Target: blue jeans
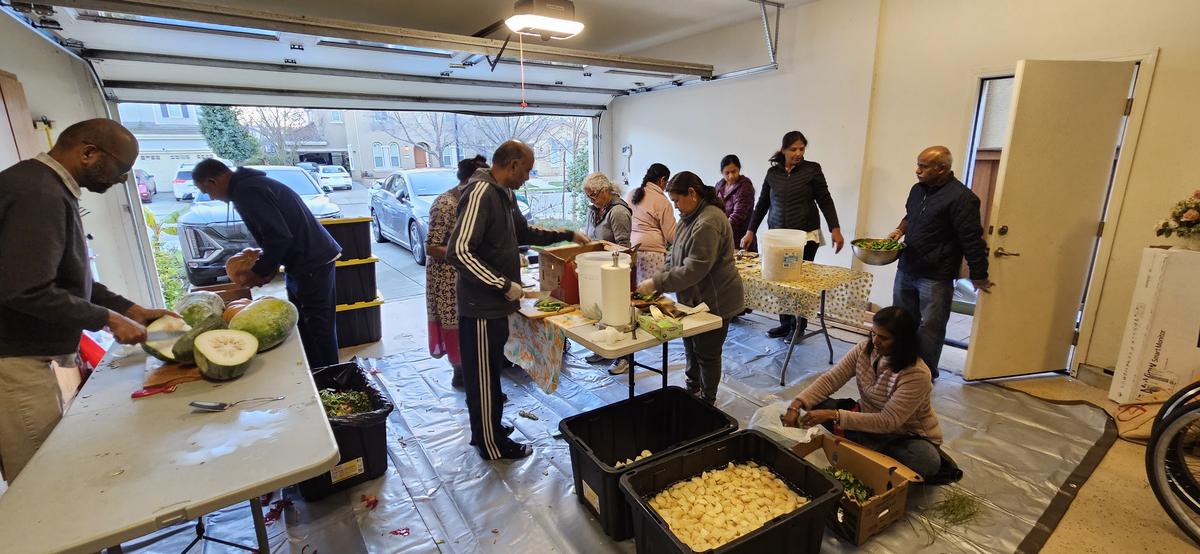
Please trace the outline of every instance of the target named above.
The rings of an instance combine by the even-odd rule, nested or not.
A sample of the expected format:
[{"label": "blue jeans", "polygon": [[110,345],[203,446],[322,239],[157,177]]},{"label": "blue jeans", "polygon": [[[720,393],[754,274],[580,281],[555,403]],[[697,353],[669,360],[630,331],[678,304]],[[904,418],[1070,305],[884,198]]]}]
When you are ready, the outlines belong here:
[{"label": "blue jeans", "polygon": [[893,304],[908,311],[916,318],[920,345],[919,352],[935,379],[939,376],[938,366],[945,337],[947,323],[950,315],[953,295],[953,280],[938,280],[911,276],[899,270],[894,281]]}]

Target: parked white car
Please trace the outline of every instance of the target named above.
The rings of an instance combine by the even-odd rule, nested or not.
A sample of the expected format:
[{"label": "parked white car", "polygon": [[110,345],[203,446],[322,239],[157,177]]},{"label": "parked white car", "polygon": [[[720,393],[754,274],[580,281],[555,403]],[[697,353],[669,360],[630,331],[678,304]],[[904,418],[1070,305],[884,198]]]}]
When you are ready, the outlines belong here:
[{"label": "parked white car", "polygon": [[323,165],[318,168],[317,175],[322,186],[326,186],[335,190],[348,190],[352,189],[352,182],[350,174],[341,166],[333,165]]},{"label": "parked white car", "polygon": [[193,181],[192,176],[192,170],[195,166],[195,162],[185,162],[180,164],[174,177],[173,184],[173,196],[176,201],[181,201],[193,199],[198,194],[198,190]]}]

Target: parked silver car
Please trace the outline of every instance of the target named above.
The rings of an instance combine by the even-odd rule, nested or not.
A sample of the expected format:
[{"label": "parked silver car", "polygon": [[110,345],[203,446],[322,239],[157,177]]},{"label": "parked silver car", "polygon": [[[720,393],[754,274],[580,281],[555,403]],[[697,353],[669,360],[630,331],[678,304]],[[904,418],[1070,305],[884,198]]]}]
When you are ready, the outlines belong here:
[{"label": "parked silver car", "polygon": [[[369,190],[373,237],[378,242],[393,242],[409,249],[417,263],[423,266],[426,262],[425,243],[428,235],[429,215],[432,203],[440,194],[457,185],[456,170],[447,168],[424,168],[398,171],[384,179],[378,180]],[[528,203],[518,196],[518,205],[528,221],[533,221]]]}]

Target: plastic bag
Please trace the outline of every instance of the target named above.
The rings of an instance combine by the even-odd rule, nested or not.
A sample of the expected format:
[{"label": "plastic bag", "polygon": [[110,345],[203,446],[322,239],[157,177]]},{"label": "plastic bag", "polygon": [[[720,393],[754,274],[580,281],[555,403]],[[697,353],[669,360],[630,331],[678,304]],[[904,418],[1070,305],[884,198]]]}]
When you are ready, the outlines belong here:
[{"label": "plastic bag", "polygon": [[345,416],[329,417],[330,427],[358,427],[377,424],[385,420],[394,407],[389,398],[382,393],[368,377],[366,371],[359,363],[358,357],[350,361],[318,369],[313,372],[313,376],[317,390],[330,389],[337,391],[361,391],[366,393],[373,409],[369,411]]},{"label": "plastic bag", "polygon": [[[824,427],[818,425],[807,428],[785,427],[780,419],[786,412],[791,401],[781,401],[758,408],[749,421],[748,428],[761,431],[783,446],[790,448],[798,443],[808,443],[817,435],[825,432]],[[803,416],[804,412],[802,409],[799,415]]]}]

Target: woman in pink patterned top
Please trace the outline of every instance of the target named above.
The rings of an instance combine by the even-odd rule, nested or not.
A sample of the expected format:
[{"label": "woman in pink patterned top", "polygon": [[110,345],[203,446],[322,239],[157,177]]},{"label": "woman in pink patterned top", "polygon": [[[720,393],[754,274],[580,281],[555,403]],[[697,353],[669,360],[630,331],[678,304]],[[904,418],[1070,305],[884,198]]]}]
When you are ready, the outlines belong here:
[{"label": "woman in pink patterned top", "polygon": [[[844,430],[846,438],[891,456],[927,479],[937,474],[942,465],[942,431],[931,403],[932,383],[929,369],[918,355],[917,325],[912,315],[903,309],[894,306],[882,309],[875,315],[871,338],[858,344],[837,364],[796,396],[783,420],[784,425],[825,425]],[[860,397],[858,401],[829,398],[852,378],[856,379]],[[801,419],[799,409],[807,412]]]}]

